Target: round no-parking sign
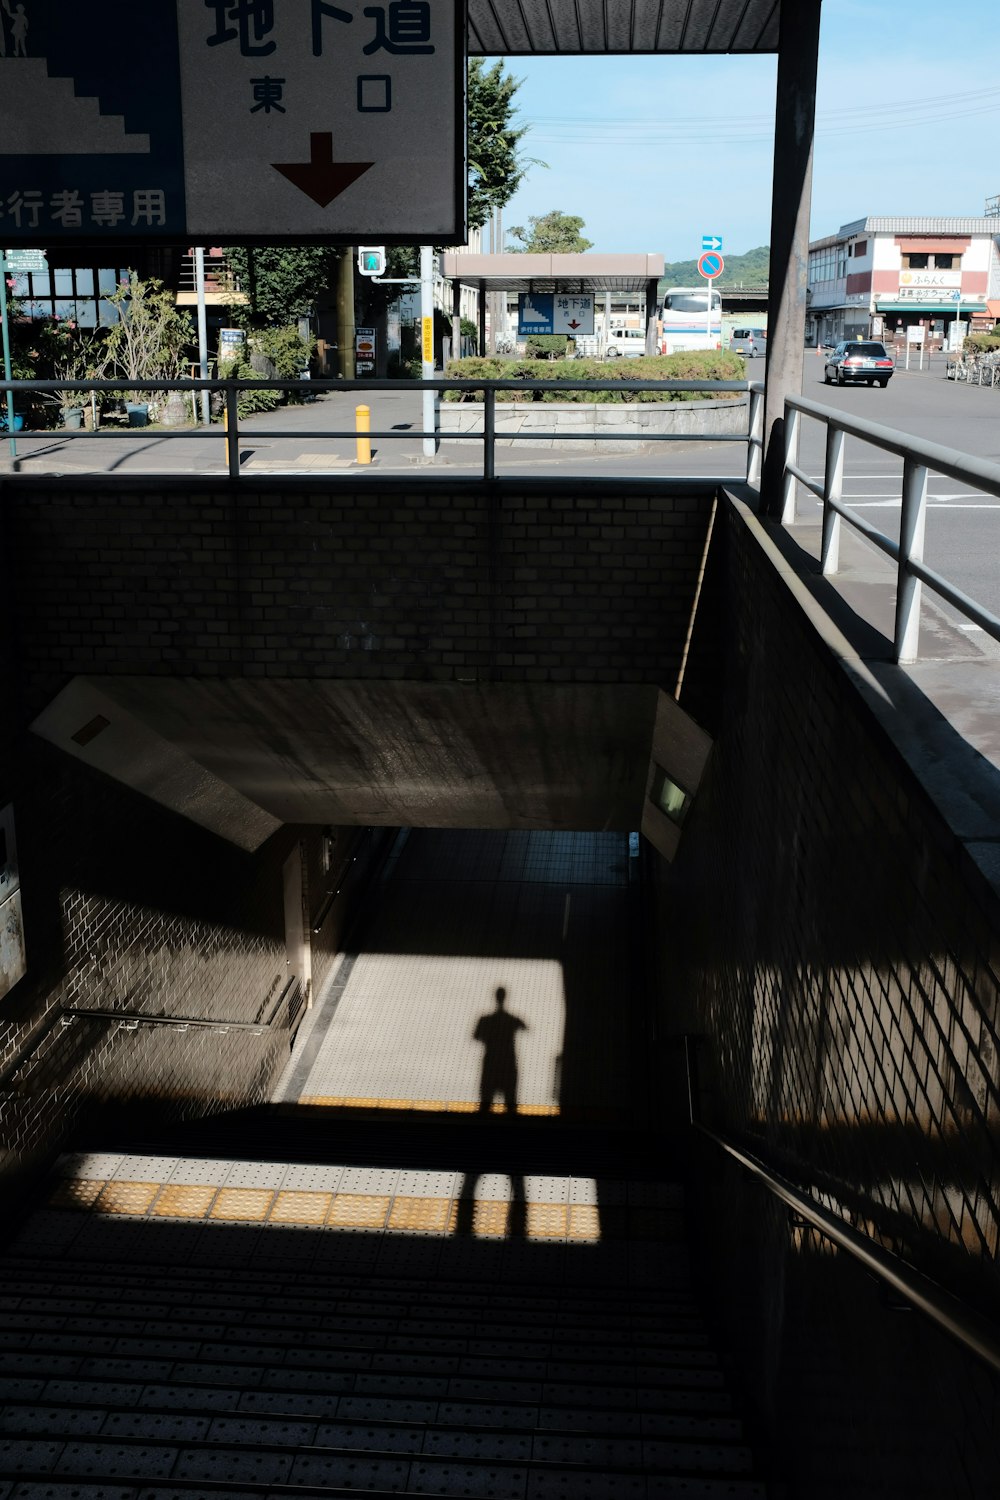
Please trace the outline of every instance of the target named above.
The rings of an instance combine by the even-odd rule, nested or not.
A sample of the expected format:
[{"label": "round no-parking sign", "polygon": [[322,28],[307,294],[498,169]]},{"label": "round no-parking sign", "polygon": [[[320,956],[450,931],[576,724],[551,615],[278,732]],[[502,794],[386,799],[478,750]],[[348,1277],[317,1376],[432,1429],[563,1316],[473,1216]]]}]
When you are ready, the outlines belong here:
[{"label": "round no-parking sign", "polygon": [[707,279],[716,279],[724,269],[724,260],[721,254],[715,251],[706,251],[698,259],[698,270],[700,275]]}]

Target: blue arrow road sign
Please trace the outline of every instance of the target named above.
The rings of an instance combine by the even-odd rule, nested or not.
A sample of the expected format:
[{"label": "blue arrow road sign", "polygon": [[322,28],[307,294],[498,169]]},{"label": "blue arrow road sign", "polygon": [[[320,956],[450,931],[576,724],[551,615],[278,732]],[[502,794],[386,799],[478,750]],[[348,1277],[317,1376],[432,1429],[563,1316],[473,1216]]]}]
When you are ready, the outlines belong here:
[{"label": "blue arrow road sign", "polygon": [[714,251],[721,252],[723,248],[723,241],[721,236],[711,235],[703,235],[701,245],[702,251]]}]

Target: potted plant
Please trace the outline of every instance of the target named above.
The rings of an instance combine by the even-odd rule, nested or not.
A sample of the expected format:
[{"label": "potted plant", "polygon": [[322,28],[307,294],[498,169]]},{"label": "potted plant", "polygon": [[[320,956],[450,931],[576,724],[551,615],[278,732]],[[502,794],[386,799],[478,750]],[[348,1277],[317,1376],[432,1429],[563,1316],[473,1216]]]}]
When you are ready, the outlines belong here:
[{"label": "potted plant", "polygon": [[101,372],[130,383],[125,402],[130,426],[143,426],[156,417],[165,400],[163,393],[151,393],[143,389],[143,381],[176,379],[183,375],[192,335],[190,319],[175,308],[172,294],[155,277],[143,281],[133,271],[107,299],[115,318],[102,347]]}]

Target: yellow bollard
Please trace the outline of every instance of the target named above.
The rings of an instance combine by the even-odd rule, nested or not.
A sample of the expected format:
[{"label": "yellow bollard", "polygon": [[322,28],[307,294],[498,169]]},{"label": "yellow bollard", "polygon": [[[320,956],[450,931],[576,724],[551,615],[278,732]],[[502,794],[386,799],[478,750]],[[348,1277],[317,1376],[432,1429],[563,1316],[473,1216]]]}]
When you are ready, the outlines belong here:
[{"label": "yellow bollard", "polygon": [[229,425],[228,418],[229,414],[228,401],[223,407],[223,424],[226,466],[228,471],[230,458],[229,439]]},{"label": "yellow bollard", "polygon": [[362,404],[356,407],[356,463],[361,464],[371,464],[370,422],[370,407]]}]

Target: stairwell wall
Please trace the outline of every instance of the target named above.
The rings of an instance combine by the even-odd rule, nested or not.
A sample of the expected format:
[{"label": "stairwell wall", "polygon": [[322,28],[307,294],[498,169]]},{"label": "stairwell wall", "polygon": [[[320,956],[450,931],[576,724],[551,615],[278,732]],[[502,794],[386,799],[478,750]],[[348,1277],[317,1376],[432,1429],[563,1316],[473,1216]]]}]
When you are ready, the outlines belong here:
[{"label": "stairwell wall", "polygon": [[[712,755],[673,869],[656,870],[662,1032],[700,1034],[709,1122],[750,1140],[763,1156],[874,1238],[1000,1321],[1000,909],[996,890],[902,754],[885,720],[875,717],[852,676],[763,546],[759,521],[730,504],[719,543],[731,614],[722,706]],[[821,1240],[793,1229],[784,1210],[706,1144],[701,1152],[705,1236],[738,1321],[752,1322],[756,1385],[808,1494],[917,1493],[981,1494],[974,1477],[997,1463],[996,1380],[915,1318],[908,1332],[888,1332],[860,1278]],[[903,1458],[895,1445],[908,1387],[927,1424]],[[946,1490],[933,1488],[945,1452],[956,1463],[955,1416],[965,1424],[967,1455]],[[930,1420],[927,1396],[944,1382],[949,1416]],[[865,1438],[853,1455],[843,1433],[850,1413]],[[936,1460],[928,1457],[932,1430],[942,1439]]]}]

